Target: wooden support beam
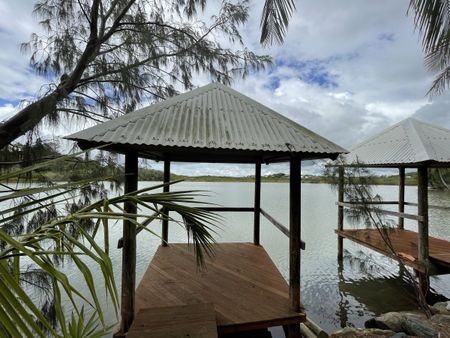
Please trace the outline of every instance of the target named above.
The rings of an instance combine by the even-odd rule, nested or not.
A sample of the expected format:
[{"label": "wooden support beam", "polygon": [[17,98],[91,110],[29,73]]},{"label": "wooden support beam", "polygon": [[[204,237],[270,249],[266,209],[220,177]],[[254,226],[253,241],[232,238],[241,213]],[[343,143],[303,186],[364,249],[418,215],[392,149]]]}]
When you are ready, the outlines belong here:
[{"label": "wooden support beam", "polygon": [[254,244],[259,246],[260,242],[260,213],[261,191],[261,161],[257,161],[255,165],[255,185],[254,208]]},{"label": "wooden support beam", "polygon": [[[299,313],[301,309],[300,296],[300,268],[301,230],[301,172],[301,160],[297,157],[292,157],[290,161],[290,222],[289,226],[290,230],[289,245],[290,249],[289,260],[289,293],[292,310]],[[288,338],[295,338],[300,337],[299,326],[297,325],[290,325],[288,328]]]},{"label": "wooden support beam", "polygon": [[[168,243],[168,223],[169,223],[168,219],[164,219],[162,222],[162,245],[167,247]],[[166,159],[165,161],[164,159],[164,172],[163,177],[164,183],[169,183],[170,181],[170,160]],[[169,214],[169,210],[167,208],[163,208],[163,214],[167,216],[168,218]],[[165,185],[163,188],[163,192],[169,192],[169,185]]]},{"label": "wooden support beam", "polygon": [[[429,241],[428,218],[428,168],[424,166],[420,166],[418,169],[418,213],[421,217],[418,223],[418,261],[421,266],[425,268],[425,272],[429,264]],[[419,286],[426,296],[429,289],[428,273],[419,273]]]},{"label": "wooden support beam", "polygon": [[[341,166],[340,168],[339,166],[338,183],[338,203],[343,203],[344,201],[344,170],[345,170],[343,166]],[[338,229],[339,231],[343,230],[344,226],[344,209],[343,205],[339,204],[338,207]],[[343,237],[338,235],[338,261],[342,261],[343,259]]]},{"label": "wooden support beam", "polygon": [[[135,293],[136,271],[136,225],[128,220],[124,220],[123,225],[123,238],[122,261],[122,282],[121,305],[121,332],[127,333],[134,319],[135,305]],[[138,187],[138,157],[136,152],[130,152],[125,155],[125,181],[124,190],[125,194],[136,191]],[[129,201],[124,203],[124,210],[126,213],[137,214],[137,205],[133,202]]]},{"label": "wooden support beam", "polygon": [[[399,171],[399,191],[398,212],[400,213],[404,213],[405,199],[405,168],[400,166]],[[400,216],[398,219],[398,228],[400,229],[404,229],[404,218]]]}]

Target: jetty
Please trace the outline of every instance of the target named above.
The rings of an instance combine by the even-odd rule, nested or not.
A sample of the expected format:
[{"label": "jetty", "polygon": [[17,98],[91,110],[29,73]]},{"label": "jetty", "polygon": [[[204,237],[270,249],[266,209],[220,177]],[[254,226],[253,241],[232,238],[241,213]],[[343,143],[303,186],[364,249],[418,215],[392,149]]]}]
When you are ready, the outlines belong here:
[{"label": "jetty", "polygon": [[[246,332],[282,325],[290,337],[300,337],[300,323],[307,319],[300,299],[300,249],[306,245],[301,240],[301,205],[300,201],[301,161],[326,158],[335,159],[344,149],[261,104],[224,85],[212,83],[66,137],[77,142],[82,149],[97,147],[125,155],[125,193],[136,191],[138,180],[138,157],[164,162],[164,182],[170,182],[170,167],[172,162],[249,163],[255,166],[254,206],[248,209],[241,206],[213,207],[208,209],[217,212],[250,212],[254,215],[252,243],[214,243],[215,255],[206,259],[206,269],[198,269],[192,245],[170,242],[167,219],[162,224],[162,242],[136,290],[136,226],[126,220],[123,227],[121,327],[116,336],[139,337],[216,337],[238,332]],[[286,227],[261,208],[261,165],[288,161],[290,170],[289,196],[290,214],[288,227]],[[261,214],[289,238],[289,279],[287,283],[260,243],[260,230]],[[136,213],[136,205],[127,202],[123,208],[129,213]],[[169,185],[164,185],[164,191],[169,191]],[[166,215],[171,211],[167,209],[162,212]]]},{"label": "jetty", "polygon": [[[341,262],[343,258],[343,238],[347,239],[392,258],[414,269],[419,278],[419,284],[425,295],[429,290],[429,275],[450,274],[450,241],[429,236],[429,209],[433,208],[450,210],[450,207],[428,205],[428,168],[450,168],[450,130],[419,121],[413,118],[409,118],[398,123],[377,135],[354,147],[350,153],[343,155],[344,160],[339,168],[338,191],[338,224],[336,232],[338,236],[338,258]],[[371,168],[398,168],[399,177],[398,201],[344,201],[345,167],[355,166]],[[398,218],[397,226],[381,230],[373,228],[369,229],[365,228],[351,229],[344,228],[344,209],[359,207],[362,203],[378,212]],[[405,169],[418,170],[417,201],[405,201]],[[404,224],[405,218],[417,222],[417,231],[405,229]],[[405,206],[417,207],[417,213],[405,213]],[[398,205],[397,211],[380,209],[387,205]],[[389,246],[386,241],[386,236],[389,240]]]}]

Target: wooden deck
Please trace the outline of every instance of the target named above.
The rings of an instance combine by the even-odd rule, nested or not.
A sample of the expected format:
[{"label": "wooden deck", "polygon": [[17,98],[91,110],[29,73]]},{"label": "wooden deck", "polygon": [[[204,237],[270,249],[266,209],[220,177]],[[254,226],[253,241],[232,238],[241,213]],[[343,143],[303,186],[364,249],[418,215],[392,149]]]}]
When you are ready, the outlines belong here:
[{"label": "wooden deck", "polygon": [[156,307],[189,306],[199,304],[213,304],[219,334],[264,328],[280,325],[300,323],[306,319],[304,313],[297,313],[292,311],[290,306],[288,285],[263,248],[252,244],[242,243],[223,243],[215,245],[215,257],[206,260],[206,269],[199,270],[196,264],[192,246],[185,244],[171,244],[167,247],[159,247],[149,267],[136,290],[136,311]]},{"label": "wooden deck", "polygon": [[141,338],[145,337],[158,338],[184,338],[188,337],[203,338],[217,338],[217,326],[214,313],[214,306],[211,304],[192,304],[194,305],[163,307],[155,307],[143,309],[139,311],[126,337],[129,338]]},{"label": "wooden deck", "polygon": [[[423,267],[418,264],[418,237],[417,233],[409,230],[389,229],[388,234],[395,252],[402,258],[403,263],[419,271],[424,272]],[[354,229],[350,230],[336,230],[335,232],[340,236],[351,240],[376,251],[390,257],[392,256],[390,251],[383,240],[380,232],[376,229]],[[450,273],[450,242],[429,236],[429,260],[437,268],[430,272],[435,274]]]}]

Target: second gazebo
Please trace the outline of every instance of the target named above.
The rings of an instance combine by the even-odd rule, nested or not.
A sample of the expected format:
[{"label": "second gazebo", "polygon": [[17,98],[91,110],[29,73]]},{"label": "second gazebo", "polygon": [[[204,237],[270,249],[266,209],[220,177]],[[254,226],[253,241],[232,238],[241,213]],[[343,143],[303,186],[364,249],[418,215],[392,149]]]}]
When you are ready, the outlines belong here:
[{"label": "second gazebo", "polygon": [[[406,265],[411,267],[418,273],[420,286],[425,293],[429,290],[429,274],[450,274],[450,242],[429,236],[428,215],[428,209],[432,207],[428,205],[428,168],[450,167],[450,130],[428,124],[411,118],[402,121],[364,142],[354,147],[349,154],[344,155],[344,166],[340,167],[339,176],[338,203],[338,228],[336,232],[338,236],[338,258],[342,261],[343,251],[343,239],[346,238],[383,254],[401,261]],[[345,166],[360,166],[376,168],[399,168],[399,194],[398,201],[383,201],[374,203],[386,205],[398,205],[398,211],[380,210],[389,215],[398,217],[398,224],[396,229],[389,230],[389,238],[395,252],[391,251],[382,239],[382,235],[377,229],[344,229],[344,208],[351,208],[360,202],[344,201],[344,167]],[[417,191],[417,203],[405,201],[405,168],[416,169],[418,178]],[[404,219],[409,219],[417,221],[417,232],[404,229]],[[405,213],[405,206],[417,206],[417,214]]]}]

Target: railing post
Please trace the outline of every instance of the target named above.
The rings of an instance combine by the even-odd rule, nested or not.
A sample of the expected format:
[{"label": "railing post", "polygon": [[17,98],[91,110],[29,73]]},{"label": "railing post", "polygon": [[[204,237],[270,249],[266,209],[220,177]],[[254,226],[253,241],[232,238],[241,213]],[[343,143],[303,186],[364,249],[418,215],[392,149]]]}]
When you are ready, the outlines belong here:
[{"label": "railing post", "polygon": [[[162,245],[167,247],[168,243],[168,223],[169,223],[168,219],[163,219],[162,224]],[[170,160],[166,159],[164,161],[164,170],[163,179],[164,183],[169,183],[170,181]],[[162,213],[168,217],[169,215],[169,211],[167,208],[163,208],[163,209]],[[169,192],[169,185],[165,185],[163,188],[163,192]]]},{"label": "railing post", "polygon": [[[136,225],[132,222],[128,220],[123,220],[123,238],[122,261],[122,282],[121,305],[121,332],[127,333],[134,319],[135,297],[136,263]],[[138,157],[136,152],[128,152],[125,156],[125,183],[124,190],[125,194],[136,191],[138,187]],[[137,214],[137,205],[133,202],[129,201],[124,203],[124,209],[126,213]]]},{"label": "railing post", "polygon": [[[300,294],[300,268],[301,230],[301,160],[297,157],[292,157],[290,161],[290,217],[289,230],[290,234],[289,239],[290,248],[289,261],[289,292],[292,310],[299,312],[301,311]],[[289,334],[289,338],[300,337],[299,325],[289,325],[288,330]]]},{"label": "railing post", "polygon": [[256,245],[260,245],[260,212],[261,190],[261,162],[262,161],[258,160],[255,165],[255,185],[254,208],[254,244]]},{"label": "railing post", "polygon": [[[405,168],[400,166],[399,171],[399,196],[398,209],[399,213],[404,213],[405,197]],[[398,221],[398,229],[404,230],[404,218],[401,216],[399,216]]]},{"label": "railing post", "polygon": [[[339,170],[338,175],[338,202],[344,202],[344,173],[345,175],[344,169],[345,171],[344,166],[340,166],[338,170]],[[342,205],[338,205],[338,230],[342,232],[344,225],[344,208]],[[338,261],[342,261],[343,259],[343,237],[339,235],[338,236]]]},{"label": "railing post", "polygon": [[429,242],[428,219],[428,169],[425,165],[418,167],[418,215],[423,217],[418,222],[418,262],[425,269],[425,273],[419,273],[419,286],[425,295],[426,295],[429,289],[428,265],[429,263],[428,256],[429,258]]}]

